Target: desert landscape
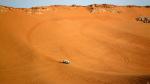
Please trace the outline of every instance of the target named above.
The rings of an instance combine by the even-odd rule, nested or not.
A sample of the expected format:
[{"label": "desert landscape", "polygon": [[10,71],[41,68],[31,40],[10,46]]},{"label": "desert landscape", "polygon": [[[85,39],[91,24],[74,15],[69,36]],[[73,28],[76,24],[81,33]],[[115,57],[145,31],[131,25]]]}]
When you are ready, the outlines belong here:
[{"label": "desert landscape", "polygon": [[[150,23],[144,23],[135,19],[141,16],[150,17],[150,6],[123,6],[107,5],[105,4],[103,5],[75,6],[77,5],[69,6],[57,5],[41,7],[25,8],[15,8],[3,6],[0,6],[0,84],[150,84]],[[60,62],[65,59],[71,61],[68,65]]]}]

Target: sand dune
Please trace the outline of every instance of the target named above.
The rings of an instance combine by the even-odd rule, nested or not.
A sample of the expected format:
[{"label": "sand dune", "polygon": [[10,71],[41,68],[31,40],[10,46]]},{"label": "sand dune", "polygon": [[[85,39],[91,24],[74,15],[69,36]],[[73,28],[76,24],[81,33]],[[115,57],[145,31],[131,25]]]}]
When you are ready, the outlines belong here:
[{"label": "sand dune", "polygon": [[[114,7],[97,7],[93,13],[91,13],[91,7],[73,6],[52,6],[48,7],[27,9],[21,9],[6,7],[0,7],[0,84],[149,84],[150,82],[150,24],[146,23],[138,22],[134,19],[139,16],[150,16],[150,9],[145,7],[120,7],[122,6]],[[59,62],[63,59],[67,59],[71,61],[71,64],[66,65]]]}]

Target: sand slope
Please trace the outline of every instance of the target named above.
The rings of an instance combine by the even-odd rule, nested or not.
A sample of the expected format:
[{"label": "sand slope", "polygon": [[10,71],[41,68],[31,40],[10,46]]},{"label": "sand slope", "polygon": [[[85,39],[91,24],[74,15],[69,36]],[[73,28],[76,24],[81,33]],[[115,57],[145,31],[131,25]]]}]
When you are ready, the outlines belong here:
[{"label": "sand slope", "polygon": [[[150,24],[145,24],[141,22],[138,22],[134,19],[139,16],[150,16],[150,8],[138,7],[127,7],[103,8],[99,8],[96,12],[92,13],[89,7],[77,7],[55,6],[45,8],[37,11],[30,9],[21,9],[9,8],[1,7],[0,16],[0,84],[149,84],[150,80],[150,39]],[[72,64],[66,65],[58,62],[63,59],[69,59]],[[120,11],[118,13],[112,11]],[[45,10],[40,13],[38,13],[42,10]]]}]

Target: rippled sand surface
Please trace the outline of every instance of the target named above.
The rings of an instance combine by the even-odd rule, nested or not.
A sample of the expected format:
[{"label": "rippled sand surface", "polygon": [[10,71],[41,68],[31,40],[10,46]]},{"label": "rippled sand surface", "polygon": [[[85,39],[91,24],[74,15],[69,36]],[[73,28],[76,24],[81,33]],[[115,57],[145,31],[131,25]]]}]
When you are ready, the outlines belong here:
[{"label": "rippled sand surface", "polygon": [[[0,17],[0,84],[150,84],[150,24],[138,22],[134,19],[139,16],[150,16],[150,8],[129,7],[117,7],[109,9],[109,11],[103,11],[91,13],[88,7],[73,7],[57,6],[55,7],[49,7],[44,13],[40,14],[37,13],[35,14],[25,12],[23,9],[14,9],[16,8],[9,9],[1,8]],[[66,65],[59,62],[63,59],[67,59],[71,61],[71,63]],[[110,12],[110,10],[114,10],[121,11],[118,13]]]}]

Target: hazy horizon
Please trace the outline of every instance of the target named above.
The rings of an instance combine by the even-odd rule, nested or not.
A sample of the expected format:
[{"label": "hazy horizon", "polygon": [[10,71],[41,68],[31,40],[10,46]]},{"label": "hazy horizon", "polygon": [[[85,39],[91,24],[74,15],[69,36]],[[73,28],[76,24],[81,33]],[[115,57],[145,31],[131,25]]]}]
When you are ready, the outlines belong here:
[{"label": "hazy horizon", "polygon": [[83,5],[98,4],[107,4],[122,5],[137,5],[141,6],[150,5],[150,0],[124,0],[126,1],[118,0],[75,0],[77,1],[73,0],[68,0],[70,1],[66,0],[60,0],[62,1],[56,0],[0,0],[0,5],[15,7],[22,8],[27,8],[35,6],[40,6],[55,5],[70,5],[74,4],[79,5]]}]

